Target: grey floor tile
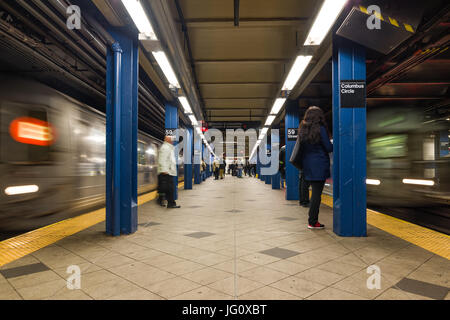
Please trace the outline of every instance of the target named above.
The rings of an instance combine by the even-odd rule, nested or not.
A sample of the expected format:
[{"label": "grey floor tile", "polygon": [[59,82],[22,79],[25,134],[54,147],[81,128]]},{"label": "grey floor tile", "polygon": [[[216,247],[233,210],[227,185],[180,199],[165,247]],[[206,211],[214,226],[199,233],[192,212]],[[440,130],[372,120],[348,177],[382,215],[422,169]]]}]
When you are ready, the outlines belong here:
[{"label": "grey floor tile", "polygon": [[405,278],[396,283],[395,287],[404,291],[423,296],[438,300],[444,299],[447,295],[450,289],[446,287],[440,286],[433,284],[417,280]]},{"label": "grey floor tile", "polygon": [[36,264],[32,264],[8,269],[0,270],[0,274],[1,274],[7,279],[36,273],[50,270],[45,264],[41,263],[34,263]]},{"label": "grey floor tile", "polygon": [[216,234],[212,233],[206,232],[196,232],[194,233],[187,234],[184,236],[186,236],[199,239],[212,236]]},{"label": "grey floor tile", "polygon": [[277,258],[284,259],[290,258],[300,254],[299,252],[294,251],[286,249],[275,247],[277,248],[267,249],[269,250],[260,251],[260,253],[275,257]]}]

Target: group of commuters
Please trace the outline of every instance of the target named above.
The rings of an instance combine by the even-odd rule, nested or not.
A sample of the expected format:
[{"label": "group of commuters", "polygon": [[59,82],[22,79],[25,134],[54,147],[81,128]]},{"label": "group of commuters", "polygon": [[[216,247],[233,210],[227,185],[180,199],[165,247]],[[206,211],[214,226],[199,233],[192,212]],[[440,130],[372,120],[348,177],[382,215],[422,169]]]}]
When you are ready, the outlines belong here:
[{"label": "group of commuters", "polygon": [[[309,209],[308,229],[323,229],[324,225],[320,223],[318,218],[322,192],[326,181],[331,175],[329,154],[334,150],[323,112],[319,107],[311,106],[306,112],[304,117],[299,126],[297,141],[289,161],[300,170],[300,181],[299,185],[300,205]],[[164,206],[164,200],[167,200],[167,208],[179,208],[174,199],[174,185],[177,174],[173,137],[166,136],[158,155],[158,188],[159,194],[158,203]],[[256,166],[253,164],[234,161],[229,167],[229,172],[238,177],[242,177],[242,173],[252,176],[256,176]],[[224,179],[225,175],[226,163],[224,157],[220,160],[216,157],[213,162],[213,169],[215,180]],[[283,184],[286,177],[285,162],[285,146],[280,149],[280,173]],[[206,164],[202,161],[201,170],[205,174]],[[312,191],[310,200],[309,191],[310,186]]]}]

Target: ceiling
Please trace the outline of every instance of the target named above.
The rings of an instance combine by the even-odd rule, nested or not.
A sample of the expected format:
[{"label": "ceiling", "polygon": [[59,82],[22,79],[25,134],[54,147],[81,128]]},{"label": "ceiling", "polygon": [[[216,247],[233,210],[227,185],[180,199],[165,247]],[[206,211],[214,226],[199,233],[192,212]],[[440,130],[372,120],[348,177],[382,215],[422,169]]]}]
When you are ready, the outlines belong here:
[{"label": "ceiling", "polygon": [[[274,0],[249,0],[239,1],[239,26],[235,26],[235,0],[178,0],[171,2],[172,15],[179,27],[180,37],[184,44],[186,53],[191,50],[194,70],[207,120],[211,127],[231,127],[235,124],[250,123],[258,124],[265,119],[298,51],[302,47],[311,24],[311,20],[322,1]],[[184,39],[183,30],[186,30],[188,42]]]}]

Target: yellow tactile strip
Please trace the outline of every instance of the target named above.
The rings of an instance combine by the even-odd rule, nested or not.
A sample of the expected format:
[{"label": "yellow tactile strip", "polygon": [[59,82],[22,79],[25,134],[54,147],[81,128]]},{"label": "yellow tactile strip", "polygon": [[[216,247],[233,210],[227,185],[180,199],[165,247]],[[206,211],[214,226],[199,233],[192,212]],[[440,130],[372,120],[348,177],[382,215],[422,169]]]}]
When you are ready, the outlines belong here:
[{"label": "yellow tactile strip", "polygon": [[[450,260],[450,236],[446,235],[442,233],[419,226],[372,210],[367,209],[367,223],[375,227],[420,247],[445,258]],[[333,198],[327,195],[322,195],[322,202],[326,205],[332,207],[333,205]]]},{"label": "yellow tactile strip", "polygon": [[[72,235],[99,223],[105,221],[105,208],[94,211],[50,225],[9,239],[0,242],[0,267],[16,260],[54,243],[68,236]],[[154,191],[138,197],[138,205],[141,205],[156,198],[158,192]],[[178,185],[179,189],[185,187],[183,182]]]}]

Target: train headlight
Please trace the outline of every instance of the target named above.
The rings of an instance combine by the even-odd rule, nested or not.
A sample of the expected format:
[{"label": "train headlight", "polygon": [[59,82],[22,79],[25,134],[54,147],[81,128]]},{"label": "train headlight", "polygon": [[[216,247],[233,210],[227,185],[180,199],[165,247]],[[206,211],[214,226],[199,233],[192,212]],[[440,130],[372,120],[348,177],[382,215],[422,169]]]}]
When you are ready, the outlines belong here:
[{"label": "train headlight", "polygon": [[376,179],[366,179],[366,184],[371,185],[380,185],[381,183],[381,181]]},{"label": "train headlight", "polygon": [[23,194],[34,193],[39,191],[39,187],[36,185],[25,185],[23,186],[13,186],[7,187],[4,191],[6,195],[10,196]]},{"label": "train headlight", "polygon": [[401,181],[405,184],[421,185],[430,186],[434,186],[435,184],[436,183],[432,180],[428,180],[414,179],[404,179]]}]

